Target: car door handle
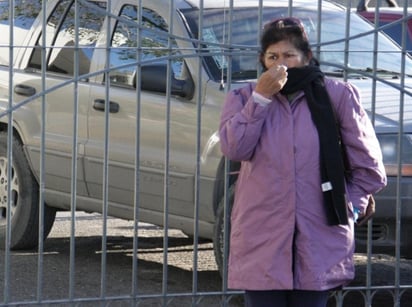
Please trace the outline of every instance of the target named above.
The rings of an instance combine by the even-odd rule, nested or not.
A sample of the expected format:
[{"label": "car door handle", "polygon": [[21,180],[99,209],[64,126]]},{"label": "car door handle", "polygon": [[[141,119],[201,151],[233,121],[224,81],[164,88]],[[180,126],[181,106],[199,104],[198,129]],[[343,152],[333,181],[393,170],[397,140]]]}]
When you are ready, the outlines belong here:
[{"label": "car door handle", "polygon": [[[93,108],[96,110],[101,111],[105,111],[105,100],[103,99],[95,99],[94,101]],[[111,113],[115,113],[119,112],[119,108],[120,108],[118,103],[110,101],[109,106],[109,112]]]},{"label": "car door handle", "polygon": [[14,87],[14,92],[19,95],[26,96],[30,97],[36,94],[36,90],[34,87],[22,84],[19,84]]}]

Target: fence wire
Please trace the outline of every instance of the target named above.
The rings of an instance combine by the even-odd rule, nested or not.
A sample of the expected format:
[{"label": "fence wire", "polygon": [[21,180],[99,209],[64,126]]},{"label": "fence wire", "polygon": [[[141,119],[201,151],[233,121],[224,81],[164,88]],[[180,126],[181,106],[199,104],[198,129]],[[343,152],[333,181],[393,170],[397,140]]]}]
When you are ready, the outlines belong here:
[{"label": "fence wire", "polygon": [[[217,123],[224,96],[239,80],[238,70],[252,63],[253,72],[244,79],[255,79],[259,74],[258,56],[259,35],[267,16],[267,2],[256,0],[253,7],[242,11],[245,19],[237,20],[236,0],[221,0],[225,7],[210,14],[210,1],[192,1],[197,8],[184,1],[162,0],[123,0],[109,1],[64,0],[38,1],[10,0],[0,2],[0,159],[0,289],[0,306],[243,306],[242,292],[227,288],[227,273],[230,209],[238,166],[220,155]],[[328,306],[408,306],[412,298],[412,262],[404,257],[402,245],[412,227],[408,205],[412,205],[412,161],[401,153],[412,154],[410,66],[408,22],[412,21],[407,1],[398,1],[402,18],[382,26],[376,16],[369,32],[353,33],[352,15],[357,14],[355,1],[341,1],[345,38],[331,38],[325,43],[322,30],[326,1],[316,1],[313,48],[322,65],[334,68],[335,76],[344,79],[369,80],[368,93],[364,98],[373,123],[378,127],[382,100],[391,99],[387,107],[393,109],[389,131],[383,131],[383,138],[395,135],[395,158],[387,166],[391,179],[390,193],[377,196],[377,205],[392,202],[393,228],[373,220],[355,234],[362,250],[355,257],[357,278],[353,283],[331,294]],[[382,56],[394,52],[379,49],[380,33],[396,24],[401,32],[397,58],[400,63],[396,77],[389,79],[377,68]],[[374,36],[369,68],[361,72],[350,65],[351,41],[368,37]],[[249,41],[237,39],[237,27],[247,25],[249,13],[256,16]],[[384,253],[375,253],[374,245],[389,235],[394,240]],[[300,1],[284,1],[284,14],[294,15]],[[211,31],[212,17],[222,18],[221,36]],[[387,6],[385,1],[370,1],[369,12]],[[335,52],[344,54],[342,62],[336,62]],[[365,57],[366,50],[357,50],[359,57]],[[381,90],[383,84],[390,93]]]}]

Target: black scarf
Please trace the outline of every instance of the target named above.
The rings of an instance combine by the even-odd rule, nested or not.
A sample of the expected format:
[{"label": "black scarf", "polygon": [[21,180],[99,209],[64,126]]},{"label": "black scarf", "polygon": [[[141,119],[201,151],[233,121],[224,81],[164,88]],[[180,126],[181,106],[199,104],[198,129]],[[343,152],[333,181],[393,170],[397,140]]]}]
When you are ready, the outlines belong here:
[{"label": "black scarf", "polygon": [[342,154],[340,144],[339,133],[334,113],[328,92],[327,92],[323,81],[324,75],[318,66],[313,65],[288,69],[288,80],[281,92],[283,94],[292,94],[299,90],[303,90],[307,100],[312,119],[317,129],[320,142],[320,156],[322,187],[327,218],[330,225],[348,224],[347,207],[344,178],[344,167]]}]

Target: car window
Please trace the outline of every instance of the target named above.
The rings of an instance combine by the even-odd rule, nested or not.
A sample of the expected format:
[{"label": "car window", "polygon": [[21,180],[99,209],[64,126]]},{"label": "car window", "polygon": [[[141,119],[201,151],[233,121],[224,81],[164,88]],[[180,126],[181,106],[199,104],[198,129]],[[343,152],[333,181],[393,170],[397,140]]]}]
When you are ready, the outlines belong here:
[{"label": "car window", "polygon": [[[398,22],[393,23],[391,21],[391,25],[384,29],[384,32],[387,34],[395,41],[400,45],[402,45],[402,35],[403,27],[402,23]],[[407,33],[405,48],[409,53],[412,53],[412,32],[411,34],[412,29],[412,22],[408,22],[408,27],[411,27],[411,28]],[[385,26],[390,23],[388,22],[380,22],[379,26]]]},{"label": "car window", "polygon": [[[315,53],[319,47],[320,52],[315,54],[322,64],[322,70],[328,73],[342,73],[344,69],[349,68],[351,74],[367,73],[372,72],[374,68],[381,73],[392,73],[399,74],[402,66],[402,52],[386,35],[378,34],[377,47],[378,53],[374,52],[374,41],[373,26],[355,14],[350,14],[349,41],[346,41],[346,10],[338,10],[322,9],[321,22],[318,28],[319,12],[315,9],[295,7],[293,12],[294,16],[302,19]],[[257,59],[259,43],[256,31],[259,27],[259,10],[247,8],[234,8],[229,22],[228,13],[219,9],[207,9],[203,10],[202,27],[202,33],[198,33],[199,25],[199,11],[194,9],[182,10],[193,37],[198,38],[202,35],[202,52],[210,53],[204,60],[212,79],[216,81],[226,77],[229,66],[229,58],[231,62],[232,79],[236,80],[247,79],[255,77],[260,66]],[[262,24],[276,18],[288,16],[287,8],[264,7],[263,11]],[[405,64],[405,71],[408,75],[412,75],[412,59],[408,57]],[[229,42],[231,43],[230,56],[224,55],[223,51],[227,51]],[[377,56],[376,67],[374,62],[375,53]]]},{"label": "car window", "polygon": [[42,1],[14,0],[14,17],[11,21],[9,13],[10,7],[10,0],[5,1],[0,1],[0,30],[2,34],[0,37],[0,45],[3,46],[0,50],[0,65],[9,65],[9,42],[10,36],[9,34],[10,30],[9,25],[13,22],[13,43],[15,53],[20,48],[16,46],[23,46],[23,41],[34,22],[42,7]]},{"label": "car window", "polygon": [[[14,26],[24,29],[30,29],[34,21],[38,15],[42,7],[42,1],[15,0],[14,3]],[[4,1],[0,1],[0,24],[9,25],[10,21],[11,21],[9,17],[10,1],[6,0]]]},{"label": "car window", "polygon": [[[105,12],[106,4],[102,2],[89,2],[87,6],[82,2],[79,2],[79,12],[78,17],[79,21],[77,30],[75,23],[76,13],[75,15],[76,6],[73,0],[61,0],[48,20],[46,29],[39,38],[34,52],[29,64],[29,67],[41,69],[41,53],[44,49],[47,53],[47,71],[73,76],[75,71],[76,43],[77,38],[79,47],[78,56],[78,72],[80,76],[89,72],[91,60],[101,29],[105,16]],[[43,46],[43,36],[45,34],[46,46]]]},{"label": "car window", "polygon": [[[173,74],[180,76],[182,64],[182,59],[178,57],[180,54],[175,40],[171,39],[171,47],[173,51],[169,52],[168,26],[165,20],[155,12],[149,9],[142,8],[142,22],[138,21],[138,7],[131,5],[124,5],[121,11],[120,15],[116,24],[114,33],[111,40],[110,63],[111,70],[109,74],[111,84],[119,86],[134,86],[136,67],[138,60],[144,65],[151,64],[158,62],[166,62],[169,56],[172,56],[172,64]],[[141,50],[140,59],[137,56],[139,49]],[[140,48],[137,48],[140,40]]]}]

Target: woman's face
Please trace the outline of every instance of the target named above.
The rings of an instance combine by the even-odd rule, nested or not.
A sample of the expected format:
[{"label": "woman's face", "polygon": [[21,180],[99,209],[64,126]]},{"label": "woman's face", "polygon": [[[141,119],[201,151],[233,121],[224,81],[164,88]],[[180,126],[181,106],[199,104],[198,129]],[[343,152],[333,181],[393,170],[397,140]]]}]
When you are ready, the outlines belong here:
[{"label": "woman's face", "polygon": [[288,68],[299,67],[304,66],[309,64],[309,59],[304,55],[302,51],[296,48],[291,42],[284,40],[271,45],[267,48],[265,53],[263,56],[263,62],[266,69],[269,69],[273,66],[285,65]]}]

